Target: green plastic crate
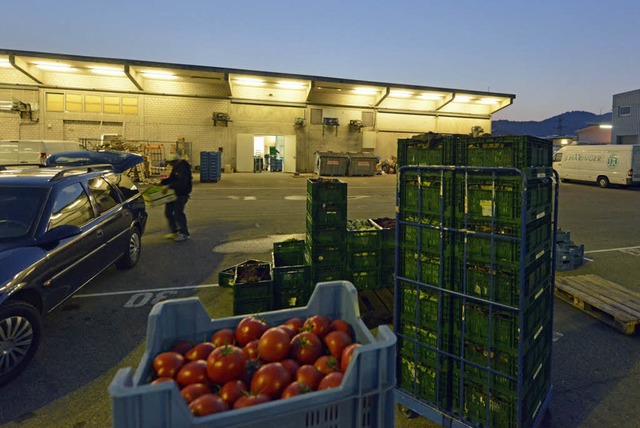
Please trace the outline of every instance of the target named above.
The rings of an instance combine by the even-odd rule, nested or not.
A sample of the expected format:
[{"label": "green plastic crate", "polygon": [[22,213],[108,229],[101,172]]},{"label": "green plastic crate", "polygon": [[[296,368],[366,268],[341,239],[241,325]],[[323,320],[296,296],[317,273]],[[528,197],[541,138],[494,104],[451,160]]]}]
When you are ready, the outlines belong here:
[{"label": "green plastic crate", "polygon": [[377,269],[361,270],[348,270],[348,278],[356,288],[356,289],[360,291],[367,290],[373,290],[378,289],[383,287],[381,281],[381,272],[379,266]]},{"label": "green plastic crate", "polygon": [[310,216],[307,216],[306,227],[306,246],[321,246],[344,245],[346,241],[347,232],[344,224],[337,225],[315,224],[314,223]]},{"label": "green plastic crate", "polygon": [[[451,323],[452,311],[452,303],[450,295],[441,291],[420,287],[412,283],[404,281],[400,281],[398,287],[398,301],[396,305],[399,315],[401,323],[414,324],[429,331],[437,331],[438,327],[442,328]],[[415,338],[424,342],[419,336]]]},{"label": "green plastic crate", "polygon": [[[474,426],[490,428],[516,428],[522,426],[518,423],[517,412],[517,395],[509,395],[500,393],[498,390],[487,390],[486,385],[480,385],[465,380],[461,388],[459,376],[453,375],[452,390],[453,413],[457,415],[463,422],[469,422],[470,426]],[[460,398],[462,395],[462,402]]]},{"label": "green plastic crate", "polygon": [[434,405],[439,408],[447,408],[451,393],[448,387],[448,373],[443,370],[437,370],[436,368],[418,363],[411,357],[401,355],[398,356],[397,387],[411,395]]},{"label": "green plastic crate", "polygon": [[311,266],[311,289],[312,293],[316,284],[320,282],[330,281],[343,280],[347,279],[346,271],[343,265],[328,265],[320,267]]},{"label": "green plastic crate", "polygon": [[381,217],[383,218],[369,219],[375,227],[381,230],[382,242],[382,246],[383,250],[388,250],[395,251],[396,242],[396,222],[395,218]]},{"label": "green plastic crate", "polygon": [[451,254],[453,249],[452,245],[454,242],[454,234],[449,231],[442,230],[436,226],[420,223],[401,223],[399,227],[399,238],[403,246],[412,248],[426,254],[441,255],[441,250],[446,254]]},{"label": "green plastic crate", "polygon": [[526,267],[524,272],[525,284],[520,284],[520,266],[500,266],[494,265],[492,269],[490,264],[479,262],[469,262],[465,263],[459,258],[455,260],[453,290],[463,292],[468,295],[516,307],[520,304],[520,293],[524,291],[524,302],[526,306],[543,289],[551,285],[552,272],[551,255],[547,253],[536,262]]},{"label": "green plastic crate", "polygon": [[360,220],[348,220],[346,225],[347,233],[347,247],[350,252],[375,252],[379,253],[382,247],[382,236],[381,229],[375,227],[369,219],[362,219]]},{"label": "green plastic crate", "polygon": [[403,245],[400,249],[398,270],[399,276],[445,289],[451,289],[454,284],[452,275],[453,273],[453,256],[447,255],[441,259],[439,255],[422,253],[417,252],[413,248]]},{"label": "green plastic crate", "polygon": [[317,203],[307,199],[307,216],[310,220],[311,224],[315,226],[322,225],[332,225],[346,227],[347,219],[347,202],[339,203]]},{"label": "green plastic crate", "polygon": [[347,204],[347,183],[343,182],[338,179],[316,178],[307,178],[307,199],[315,203]]},{"label": "green plastic crate", "polygon": [[456,161],[458,165],[490,167],[512,167],[520,169],[531,167],[552,167],[553,145],[552,141],[529,136],[523,135],[521,136],[495,136],[474,138],[470,137],[456,139]]},{"label": "green plastic crate", "polygon": [[233,288],[233,315],[255,314],[269,311],[273,309],[273,294],[272,290],[273,282],[270,280],[247,283],[235,284]]},{"label": "green plastic crate", "polygon": [[372,270],[376,269],[381,270],[382,266],[382,255],[380,251],[376,252],[371,251],[369,252],[352,252],[348,250],[347,253],[347,267],[351,270],[355,271],[366,270]]},{"label": "green plastic crate", "polygon": [[430,165],[453,165],[455,160],[454,152],[456,147],[455,143],[456,138],[452,136],[448,136],[437,134],[425,134],[408,139],[398,139],[397,161],[398,167],[409,165],[427,166]]},{"label": "green plastic crate", "polygon": [[[522,263],[526,266],[533,264],[547,254],[551,253],[553,249],[551,216],[549,215],[526,226],[525,240],[520,242],[521,229],[518,225],[514,225],[488,222],[475,222],[468,226],[474,230],[459,233],[455,235],[455,251],[456,257],[474,262],[482,262],[489,263],[493,261],[494,265],[505,265],[518,266]],[[521,250],[524,245],[525,257],[521,261]]]},{"label": "green plastic crate", "polygon": [[346,260],[346,244],[322,245],[310,245],[307,243],[305,247],[305,264],[315,267],[339,267],[344,268]]},{"label": "green plastic crate", "polygon": [[273,243],[273,260],[274,266],[295,266],[304,264],[304,256],[305,240],[301,239],[290,239],[283,241]]},{"label": "green plastic crate", "polygon": [[223,270],[219,272],[218,276],[218,280],[219,286],[229,288],[233,287],[237,280],[238,272],[239,270],[242,278],[243,269],[251,269],[255,266],[258,265],[265,269],[269,266],[268,262],[258,260],[250,259],[243,262]]},{"label": "green plastic crate", "polygon": [[[522,178],[518,176],[497,176],[468,174],[458,174],[456,180],[456,216],[458,227],[463,228],[466,220],[493,220],[501,222],[510,222],[518,224],[522,223],[522,197],[524,190]],[[524,221],[528,223],[539,219],[550,214],[552,210],[553,194],[553,185],[551,179],[541,179],[537,180],[528,180],[526,192],[527,203]]]},{"label": "green plastic crate", "polygon": [[311,269],[309,265],[299,265],[297,266],[282,266],[273,268],[273,308],[276,310],[305,306],[311,294],[311,285],[310,281]]},{"label": "green plastic crate", "polygon": [[400,219],[407,220],[412,217],[423,218],[431,224],[451,226],[454,219],[454,194],[453,187],[455,175],[453,171],[427,171],[410,170],[401,172],[398,183],[399,202],[398,200]]}]

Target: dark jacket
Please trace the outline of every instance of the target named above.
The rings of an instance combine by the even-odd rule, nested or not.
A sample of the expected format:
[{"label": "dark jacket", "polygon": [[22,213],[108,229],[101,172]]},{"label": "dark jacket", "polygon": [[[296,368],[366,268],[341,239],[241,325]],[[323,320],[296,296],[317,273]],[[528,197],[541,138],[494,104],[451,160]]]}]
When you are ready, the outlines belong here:
[{"label": "dark jacket", "polygon": [[165,185],[174,190],[177,196],[189,196],[192,190],[192,177],[191,166],[186,160],[180,160],[175,163],[169,176],[161,181],[161,185]]}]

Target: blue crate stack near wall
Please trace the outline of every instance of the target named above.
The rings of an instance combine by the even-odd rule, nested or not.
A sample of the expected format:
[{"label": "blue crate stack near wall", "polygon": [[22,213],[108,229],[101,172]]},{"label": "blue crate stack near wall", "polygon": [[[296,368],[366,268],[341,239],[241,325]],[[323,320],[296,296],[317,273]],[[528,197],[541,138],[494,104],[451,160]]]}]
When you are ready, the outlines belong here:
[{"label": "blue crate stack near wall", "polygon": [[221,178],[221,152],[201,152],[200,157],[200,182],[218,182]]},{"label": "blue crate stack near wall", "polygon": [[557,219],[557,185],[551,166],[552,142],[528,136],[480,137],[426,135],[398,142],[399,175],[397,200],[396,273],[394,327],[398,339],[397,400],[418,413],[446,426],[455,421],[474,427],[531,428],[540,423],[551,396],[551,360],[555,234]]}]

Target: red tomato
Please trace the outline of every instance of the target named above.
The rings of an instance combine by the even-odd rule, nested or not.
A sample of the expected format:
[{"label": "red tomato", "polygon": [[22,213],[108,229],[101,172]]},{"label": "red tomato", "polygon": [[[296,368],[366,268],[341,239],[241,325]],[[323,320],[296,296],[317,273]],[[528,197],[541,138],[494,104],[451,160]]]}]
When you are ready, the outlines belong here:
[{"label": "red tomato", "polygon": [[343,349],[340,359],[341,369],[341,373],[345,373],[349,364],[350,361],[353,355],[353,353],[356,348],[362,346],[358,343],[354,343],[348,346]]},{"label": "red tomato", "polygon": [[263,321],[253,316],[249,316],[242,319],[239,323],[236,329],[236,340],[239,345],[244,346],[248,343],[253,340],[259,339],[262,335],[268,328],[267,324]]},{"label": "red tomato", "polygon": [[290,327],[283,324],[283,325],[278,326],[278,328],[283,329],[289,336],[289,340],[290,340],[298,333],[295,331]]},{"label": "red tomato", "polygon": [[220,394],[221,398],[227,402],[232,407],[236,401],[247,393],[247,389],[245,383],[240,380],[234,380],[228,382],[224,384],[220,390]]},{"label": "red tomato", "polygon": [[329,332],[331,321],[327,316],[319,315],[313,315],[305,320],[303,325],[303,329],[311,332],[317,335],[321,339]]},{"label": "red tomato", "polygon": [[286,387],[291,381],[291,376],[285,367],[281,363],[276,362],[266,364],[258,369],[251,380],[251,391],[268,395],[273,399],[279,398]]},{"label": "red tomato", "polygon": [[322,390],[334,388],[338,387],[341,383],[343,378],[343,373],[339,372],[333,372],[328,374],[321,380],[317,390]]},{"label": "red tomato", "polygon": [[306,384],[311,390],[316,390],[323,376],[313,365],[307,364],[302,366],[297,370],[295,379],[299,382]]},{"label": "red tomato", "polygon": [[332,356],[340,359],[342,352],[348,345],[352,344],[352,340],[348,334],[342,331],[332,331],[327,334],[324,339],[324,342]]},{"label": "red tomato", "polygon": [[194,346],[193,342],[186,340],[182,340],[175,343],[171,350],[174,352],[180,353],[180,354],[184,355]]},{"label": "red tomato", "polygon": [[314,366],[321,374],[326,375],[330,373],[340,371],[340,364],[338,360],[333,356],[329,356],[325,355],[326,356],[321,356],[315,361]]},{"label": "red tomato", "polygon": [[287,326],[293,330],[296,334],[300,332],[302,329],[304,322],[301,318],[295,317],[289,319],[283,323],[286,327]]},{"label": "red tomato", "polygon": [[183,366],[186,360],[182,355],[176,352],[170,352],[162,352],[156,356],[153,361],[153,367],[156,373],[157,377],[174,377],[182,366]]},{"label": "red tomato", "polygon": [[197,398],[203,395],[211,392],[210,387],[202,383],[193,383],[195,384],[190,384],[181,389],[181,394],[184,398],[188,404]]},{"label": "red tomato", "polygon": [[234,404],[233,408],[236,409],[252,406],[270,401],[272,399],[268,395],[259,393],[257,394],[251,394],[245,395],[239,398]]},{"label": "red tomato", "polygon": [[342,331],[347,334],[348,334],[350,338],[353,338],[353,334],[352,327],[345,321],[341,319],[336,319],[331,322],[330,327],[330,331]]},{"label": "red tomato", "polygon": [[184,386],[197,383],[209,384],[210,382],[207,372],[207,364],[205,360],[195,360],[187,363],[179,370],[176,376],[176,380],[180,386]]},{"label": "red tomato", "polygon": [[306,384],[300,382],[294,381],[286,387],[281,396],[282,400],[283,399],[299,395],[305,393],[312,391]]},{"label": "red tomato", "polygon": [[211,351],[215,350],[215,346],[210,342],[203,342],[196,345],[188,351],[185,355],[187,359],[192,361],[197,360],[206,360]]},{"label": "red tomato", "polygon": [[211,381],[219,384],[223,384],[231,380],[237,379],[241,377],[244,371],[246,363],[246,359],[241,349],[232,345],[215,348],[209,355],[207,362],[207,373]]},{"label": "red tomato", "polygon": [[216,347],[227,345],[235,345],[235,335],[233,330],[228,328],[219,330],[212,335],[210,342]]},{"label": "red tomato", "polygon": [[297,370],[300,368],[300,364],[294,359],[289,358],[287,359],[281,360],[280,362],[289,372],[293,380],[294,377],[295,378]]},{"label": "red tomato", "polygon": [[155,384],[167,382],[174,382],[175,380],[171,377],[159,377],[157,378],[151,382],[151,384]]},{"label": "red tomato", "polygon": [[295,359],[301,364],[313,364],[318,357],[322,354],[323,348],[322,343],[316,335],[307,331],[303,331],[295,336],[291,341],[290,346],[290,356]]},{"label": "red tomato", "polygon": [[279,361],[287,357],[288,353],[289,353],[290,341],[289,335],[282,329],[277,327],[273,327],[265,331],[259,340],[258,347],[259,356],[263,360],[269,362],[274,362]]},{"label": "red tomato", "polygon": [[194,400],[189,404],[189,410],[196,416],[202,416],[229,410],[229,406],[220,396],[216,394],[209,393],[200,396]]},{"label": "red tomato", "polygon": [[260,357],[258,349],[259,340],[253,340],[246,344],[243,348],[243,352],[247,360],[256,360]]}]

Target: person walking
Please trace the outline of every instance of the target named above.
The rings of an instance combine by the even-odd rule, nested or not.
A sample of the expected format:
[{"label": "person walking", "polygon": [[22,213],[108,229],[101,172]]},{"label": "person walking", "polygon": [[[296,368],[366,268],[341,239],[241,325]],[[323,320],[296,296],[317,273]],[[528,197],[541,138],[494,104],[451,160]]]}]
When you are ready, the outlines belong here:
[{"label": "person walking", "polygon": [[165,204],[165,213],[171,232],[165,235],[165,239],[172,239],[177,242],[185,241],[190,239],[190,234],[188,229],[187,220],[184,210],[192,189],[192,178],[191,165],[185,160],[181,159],[178,154],[172,154],[167,159],[167,163],[171,165],[172,169],[170,175],[161,181],[161,185],[166,186],[164,190],[165,194],[170,189],[174,190],[177,198],[176,201]]}]

